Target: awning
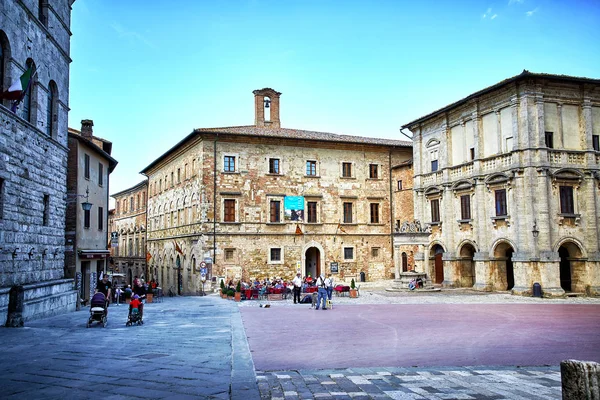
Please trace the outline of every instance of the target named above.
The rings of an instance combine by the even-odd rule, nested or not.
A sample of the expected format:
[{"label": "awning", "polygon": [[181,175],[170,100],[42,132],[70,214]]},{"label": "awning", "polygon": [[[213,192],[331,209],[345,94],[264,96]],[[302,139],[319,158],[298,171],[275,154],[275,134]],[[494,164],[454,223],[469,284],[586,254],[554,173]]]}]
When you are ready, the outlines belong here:
[{"label": "awning", "polygon": [[103,259],[108,258],[110,254],[110,250],[104,250],[94,249],[90,250],[84,249],[79,249],[78,252],[80,258],[87,259]]}]

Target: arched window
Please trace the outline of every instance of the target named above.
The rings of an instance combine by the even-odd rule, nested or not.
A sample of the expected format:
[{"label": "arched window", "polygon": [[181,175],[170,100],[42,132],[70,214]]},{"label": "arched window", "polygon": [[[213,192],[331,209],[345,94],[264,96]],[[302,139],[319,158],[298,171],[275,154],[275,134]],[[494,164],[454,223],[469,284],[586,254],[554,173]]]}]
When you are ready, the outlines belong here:
[{"label": "arched window", "polygon": [[32,59],[28,59],[26,63],[26,69],[32,68],[31,76],[26,85],[23,89],[25,91],[23,99],[19,106],[19,116],[24,119],[31,123],[32,122],[31,115],[32,93],[32,88],[35,82],[35,65]]},{"label": "arched window", "polygon": [[57,112],[58,92],[56,83],[54,81],[50,81],[48,91],[47,105],[46,122],[46,133],[48,136],[55,137],[56,126],[57,116]]}]

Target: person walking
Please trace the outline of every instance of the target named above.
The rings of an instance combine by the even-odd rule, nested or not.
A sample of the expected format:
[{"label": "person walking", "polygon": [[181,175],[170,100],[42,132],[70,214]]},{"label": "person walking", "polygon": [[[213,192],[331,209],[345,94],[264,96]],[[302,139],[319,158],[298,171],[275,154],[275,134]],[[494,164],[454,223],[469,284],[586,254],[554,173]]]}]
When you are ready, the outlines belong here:
[{"label": "person walking", "polygon": [[322,303],[322,308],[323,310],[327,310],[326,304],[327,296],[327,291],[325,275],[321,274],[316,280],[316,284],[318,288],[318,295],[316,307],[315,309],[318,311]]},{"label": "person walking", "polygon": [[329,273],[326,280],[327,294],[328,300],[331,301],[332,297],[333,289],[334,285],[334,281],[331,273]]},{"label": "person walking", "polygon": [[300,303],[301,299],[300,300],[301,293],[302,283],[301,273],[297,271],[296,277],[292,280],[293,286],[293,296],[294,304]]}]

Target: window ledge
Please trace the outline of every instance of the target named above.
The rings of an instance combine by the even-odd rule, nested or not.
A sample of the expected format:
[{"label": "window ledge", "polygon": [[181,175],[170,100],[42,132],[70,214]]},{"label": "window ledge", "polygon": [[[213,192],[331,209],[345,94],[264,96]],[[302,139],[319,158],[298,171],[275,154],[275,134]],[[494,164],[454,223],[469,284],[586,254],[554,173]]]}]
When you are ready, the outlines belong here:
[{"label": "window ledge", "polygon": [[438,221],[434,222],[430,222],[429,225],[432,226],[441,226],[442,224],[442,222],[441,221]]},{"label": "window ledge", "polygon": [[372,178],[370,177],[365,179],[368,181],[370,180],[373,181],[380,181],[384,179],[382,178]]},{"label": "window ledge", "polygon": [[340,225],[347,226],[358,226],[358,223],[349,223],[343,222],[339,224],[342,224]]},{"label": "window ledge", "polygon": [[366,225],[371,226],[382,226],[387,224],[381,223],[369,223]]},{"label": "window ledge", "polygon": [[224,221],[220,222],[220,224],[227,225],[240,225],[243,223],[239,222],[227,222]]},{"label": "window ledge", "polygon": [[316,226],[318,225],[321,226],[324,224],[320,222],[305,222],[305,225],[309,225]]},{"label": "window ledge", "polygon": [[353,180],[357,179],[355,178],[357,177],[349,176],[350,177],[346,176],[340,176],[340,179]]},{"label": "window ledge", "polygon": [[456,221],[459,223],[460,224],[471,223],[472,219],[461,219]]},{"label": "window ledge", "polygon": [[272,225],[279,226],[286,225],[286,223],[284,222],[266,222],[266,225]]},{"label": "window ledge", "polygon": [[563,225],[566,221],[568,221],[575,224],[575,226],[579,226],[579,225],[581,218],[581,214],[564,213],[560,213],[558,214],[559,218],[559,225]]},{"label": "window ledge", "polygon": [[240,174],[240,172],[238,171],[222,171],[223,174],[232,174],[230,175]]},{"label": "window ledge", "polygon": [[320,175],[306,175],[303,177],[308,178],[320,178]]},{"label": "window ledge", "polygon": [[508,215],[505,215],[501,216],[495,216],[491,217],[491,219],[493,223],[494,228],[498,227],[497,226],[497,222],[500,221],[505,221],[506,225],[506,226],[510,226],[510,216]]},{"label": "window ledge", "polygon": [[265,174],[268,176],[282,176],[285,174],[279,173],[269,173],[271,172]]},{"label": "window ledge", "polygon": [[565,218],[580,218],[581,216],[580,214],[568,213],[559,213],[559,216]]}]

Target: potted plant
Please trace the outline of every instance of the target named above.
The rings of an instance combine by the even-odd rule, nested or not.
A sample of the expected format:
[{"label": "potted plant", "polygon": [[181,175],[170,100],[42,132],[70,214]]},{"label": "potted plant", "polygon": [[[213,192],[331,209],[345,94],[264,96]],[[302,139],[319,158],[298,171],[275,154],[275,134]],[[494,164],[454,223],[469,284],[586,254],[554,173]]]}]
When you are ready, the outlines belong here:
[{"label": "potted plant", "polygon": [[227,289],[224,283],[224,280],[221,280],[220,282],[220,286],[221,290],[220,290],[222,299],[227,297]]},{"label": "potted plant", "polygon": [[238,281],[235,292],[235,300],[236,302],[240,302],[241,300],[241,281]]},{"label": "potted plant", "polygon": [[228,299],[232,299],[234,297],[235,293],[235,291],[233,289],[229,289],[227,292],[227,297]]},{"label": "potted plant", "polygon": [[358,291],[357,291],[354,278],[353,277],[350,284],[350,288],[349,295],[351,298],[357,298],[358,296]]}]

